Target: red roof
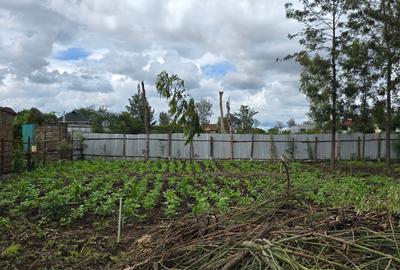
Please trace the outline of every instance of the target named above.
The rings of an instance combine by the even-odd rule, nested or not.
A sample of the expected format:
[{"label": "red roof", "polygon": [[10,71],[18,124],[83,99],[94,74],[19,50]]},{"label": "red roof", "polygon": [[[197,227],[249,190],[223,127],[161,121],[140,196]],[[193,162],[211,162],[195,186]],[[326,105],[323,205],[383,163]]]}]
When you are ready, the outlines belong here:
[{"label": "red roof", "polygon": [[17,115],[17,114],[12,108],[8,107],[0,107],[0,111],[3,112],[5,112],[13,115]]}]

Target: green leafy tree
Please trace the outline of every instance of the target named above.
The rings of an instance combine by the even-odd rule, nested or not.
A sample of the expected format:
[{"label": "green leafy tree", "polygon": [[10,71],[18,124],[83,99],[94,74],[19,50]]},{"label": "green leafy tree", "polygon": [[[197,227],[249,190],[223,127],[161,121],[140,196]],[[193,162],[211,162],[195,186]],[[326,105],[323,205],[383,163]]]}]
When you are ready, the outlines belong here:
[{"label": "green leafy tree", "polygon": [[22,136],[22,125],[25,124],[34,124],[38,125],[51,124],[57,123],[57,117],[54,112],[46,113],[42,112],[38,109],[33,107],[30,109],[25,109],[21,111],[18,112],[16,117],[14,119],[13,126],[14,138],[21,138]]},{"label": "green leafy tree", "polygon": [[142,131],[142,126],[141,122],[137,119],[133,118],[128,112],[116,113],[109,111],[106,107],[102,106],[97,109],[93,106],[92,106],[75,109],[78,113],[84,114],[90,116],[90,121],[93,132],[100,133],[109,132],[114,133],[137,134]]},{"label": "green leafy tree", "polygon": [[282,132],[282,130],[284,127],[284,126],[283,122],[279,121],[277,121],[275,125],[275,128],[279,130],[279,132]]},{"label": "green leafy tree", "polygon": [[[132,98],[129,98],[129,105],[125,107],[127,110],[132,116],[135,119],[141,124],[141,132],[145,134],[145,103],[143,102],[143,98],[141,94],[139,88],[138,93],[137,93],[132,96]],[[148,108],[148,111],[147,122],[150,128],[155,125],[156,121],[154,121],[154,109],[152,109],[150,105],[147,104]],[[147,98],[146,101],[147,103]]]},{"label": "green leafy tree", "polygon": [[114,133],[133,134],[137,134],[141,132],[141,124],[137,119],[133,118],[131,114],[127,112],[121,112],[123,113],[116,114],[112,114],[110,115],[109,124],[109,128],[110,132]]},{"label": "green leafy tree", "polygon": [[165,112],[161,112],[159,115],[159,125],[163,126],[167,126],[170,125],[171,120],[169,114]]},{"label": "green leafy tree", "polygon": [[194,99],[190,97],[188,91],[185,87],[184,80],[180,79],[176,74],[169,75],[167,72],[163,71],[157,76],[156,85],[156,89],[160,96],[166,98],[168,102],[170,115],[173,117],[173,124],[177,124],[183,128],[184,133],[186,140],[186,144],[191,143],[195,135],[199,135],[201,130],[199,117],[195,107]]},{"label": "green leafy tree", "polygon": [[400,2],[397,0],[382,0],[380,1],[355,1],[357,8],[350,16],[350,25],[353,30],[357,31],[361,37],[368,40],[371,48],[374,66],[379,75],[380,89],[382,90],[381,94],[385,96],[386,114],[385,122],[386,138],[386,163],[388,172],[391,172],[391,161],[390,150],[391,146],[390,139],[390,133],[392,125],[392,103],[393,95],[397,92],[400,81],[400,76],[399,72],[400,66]]},{"label": "green leafy tree", "polygon": [[292,118],[290,118],[287,122],[287,126],[290,127],[292,127],[296,125],[296,123],[294,119]]},{"label": "green leafy tree", "polygon": [[233,116],[232,121],[236,131],[236,133],[251,133],[253,128],[255,128],[258,123],[259,122],[255,119],[255,115],[259,112],[251,108],[247,105],[241,105],[239,109],[239,112],[234,113]]},{"label": "green leafy tree", "polygon": [[[348,33],[346,26],[347,14],[349,7],[346,0],[299,0],[301,6],[299,10],[291,3],[286,3],[285,7],[287,17],[298,21],[303,25],[303,29],[295,35],[290,35],[289,38],[299,37],[299,42],[306,50],[287,57],[286,59],[293,58],[304,60],[304,55],[315,54],[319,52],[321,60],[329,64],[329,68],[326,77],[330,83],[329,96],[328,100],[324,99],[321,106],[325,112],[328,108],[328,118],[330,119],[331,139],[331,169],[335,169],[335,152],[336,146],[335,137],[338,119],[337,111],[338,91],[340,87],[338,78],[339,66],[338,60],[341,54],[341,45],[347,41]],[[307,89],[303,89],[307,95]],[[313,105],[318,107],[318,104]]]},{"label": "green leafy tree", "polygon": [[343,49],[344,56],[344,60],[342,61],[343,73],[342,77],[344,82],[344,93],[345,97],[344,106],[344,119],[352,119],[352,130],[359,132],[366,133],[374,131],[374,125],[372,117],[372,105],[377,93],[376,88],[374,85],[377,80],[377,77],[373,69],[373,59],[369,43],[360,39],[356,39]]},{"label": "green leafy tree", "polygon": [[199,116],[200,122],[201,125],[205,125],[210,123],[210,117],[211,117],[213,113],[212,110],[212,106],[211,102],[205,99],[201,99],[200,101],[195,103],[196,110]]},{"label": "green leafy tree", "polygon": [[109,127],[111,121],[112,115],[112,114],[106,107],[102,106],[101,106],[97,109],[96,110],[94,106],[90,106],[90,107],[81,108],[77,109],[78,112],[91,115],[90,116],[90,121],[92,129],[93,132],[97,133],[101,133],[109,131],[108,127]]},{"label": "green leafy tree", "polygon": [[331,85],[330,80],[331,76],[330,71],[330,65],[329,61],[321,57],[318,54],[312,57],[308,55],[302,55],[297,58],[298,62],[302,65],[303,69],[300,75],[300,91],[305,94],[309,103],[309,117],[314,120],[314,121],[318,127],[324,130],[329,129],[331,121],[330,117],[331,107],[330,101],[331,91]]}]

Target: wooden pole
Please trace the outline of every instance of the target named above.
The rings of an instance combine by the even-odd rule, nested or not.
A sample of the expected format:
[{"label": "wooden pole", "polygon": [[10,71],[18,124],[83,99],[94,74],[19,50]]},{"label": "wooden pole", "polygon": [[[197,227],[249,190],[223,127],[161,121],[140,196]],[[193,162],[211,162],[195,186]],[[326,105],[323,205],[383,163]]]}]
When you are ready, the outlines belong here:
[{"label": "wooden pole", "polygon": [[273,147],[274,149],[273,144],[273,136],[274,135],[270,134],[270,160],[273,160],[274,159],[273,154]]},{"label": "wooden pole", "polygon": [[27,141],[28,145],[27,157],[28,167],[28,171],[31,171],[32,169],[31,153],[31,139],[29,135],[28,137],[28,143]]},{"label": "wooden pole", "polygon": [[169,130],[168,137],[168,160],[171,160],[172,152],[172,135],[171,130]]},{"label": "wooden pole", "polygon": [[122,219],[122,198],[120,198],[119,200],[119,204],[118,221],[118,226],[117,239],[117,243],[121,242],[120,241],[121,235]]},{"label": "wooden pole", "polygon": [[231,156],[231,160],[235,159],[234,158],[234,147],[233,136],[231,133],[230,138],[230,144]]},{"label": "wooden pole", "polygon": [[223,104],[223,93],[225,92],[221,91],[219,93],[220,116],[220,125],[221,133],[226,133],[225,130],[224,121]]},{"label": "wooden pole", "polygon": [[126,135],[124,132],[123,137],[123,159],[126,160]]},{"label": "wooden pole", "polygon": [[253,160],[254,156],[254,131],[252,132],[251,141],[251,147],[250,156],[250,160]]},{"label": "wooden pole", "polygon": [[366,137],[365,133],[363,133],[362,138],[362,160],[365,160],[365,137]]},{"label": "wooden pole", "polygon": [[70,156],[70,160],[73,160],[74,158],[74,131],[71,131],[71,149]]},{"label": "wooden pole", "polygon": [[83,143],[84,139],[83,136],[80,140],[80,149],[79,147],[80,155],[80,159],[83,160],[84,160],[83,147]]},{"label": "wooden pole", "polygon": [[360,160],[361,160],[361,139],[362,138],[358,137],[357,144],[357,159]]},{"label": "wooden pole", "polygon": [[318,159],[318,136],[315,136],[314,152],[314,158],[316,162]]},{"label": "wooden pole", "polygon": [[340,160],[341,158],[341,150],[340,152],[341,148],[340,150],[341,146],[341,133],[338,132],[337,135],[337,142],[336,146],[337,160]]},{"label": "wooden pole", "polygon": [[213,147],[214,147],[213,141],[213,137],[211,135],[209,138],[209,156],[210,160],[213,160],[214,156],[213,158],[214,151]]},{"label": "wooden pole", "polygon": [[291,146],[292,150],[291,148],[292,155],[291,160],[292,158],[292,163],[295,159],[295,140],[293,136],[291,139]]},{"label": "wooden pole", "polygon": [[190,160],[193,161],[194,159],[194,150],[193,141],[191,141],[190,144]]},{"label": "wooden pole", "polygon": [[145,155],[145,160],[148,160],[150,156],[150,143],[149,125],[148,121],[149,113],[149,108],[146,96],[146,91],[144,85],[144,81],[141,82],[142,96],[142,100],[144,107],[144,124],[146,136]]},{"label": "wooden pole", "polygon": [[5,140],[3,137],[1,140],[1,174],[4,175],[5,173],[5,161],[4,163],[5,156],[4,158],[5,152]]},{"label": "wooden pole", "polygon": [[44,166],[46,163],[47,147],[47,141],[46,143],[47,137],[47,128],[45,125],[44,130],[44,135],[43,150],[43,159],[42,161]]},{"label": "wooden pole", "polygon": [[378,158],[377,156],[378,162],[381,162],[381,133],[378,133],[378,142],[377,140],[378,146],[377,145],[378,151]]},{"label": "wooden pole", "polygon": [[226,103],[227,112],[228,122],[229,134],[232,134],[232,120],[230,110],[230,97],[228,97],[228,101]]}]

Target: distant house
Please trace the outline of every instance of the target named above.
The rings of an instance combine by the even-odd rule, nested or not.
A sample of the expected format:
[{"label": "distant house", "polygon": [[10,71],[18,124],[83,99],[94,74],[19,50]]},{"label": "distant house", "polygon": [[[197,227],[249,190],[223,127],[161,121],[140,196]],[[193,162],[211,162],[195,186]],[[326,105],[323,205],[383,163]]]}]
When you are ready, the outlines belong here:
[{"label": "distant house", "polygon": [[291,127],[289,127],[289,129],[292,134],[295,133],[305,133],[309,131],[314,130],[316,127],[315,123],[307,121],[302,124],[297,124]]},{"label": "distant house", "polygon": [[89,114],[82,113],[78,111],[75,110],[71,112],[63,115],[63,116],[58,118],[58,122],[66,123],[68,128],[68,132],[76,132],[74,131],[81,132],[90,132],[92,131],[91,127],[90,116]]},{"label": "distant house", "polygon": [[219,129],[217,124],[207,124],[202,126],[204,133],[208,133],[213,134],[219,133],[218,132]]}]

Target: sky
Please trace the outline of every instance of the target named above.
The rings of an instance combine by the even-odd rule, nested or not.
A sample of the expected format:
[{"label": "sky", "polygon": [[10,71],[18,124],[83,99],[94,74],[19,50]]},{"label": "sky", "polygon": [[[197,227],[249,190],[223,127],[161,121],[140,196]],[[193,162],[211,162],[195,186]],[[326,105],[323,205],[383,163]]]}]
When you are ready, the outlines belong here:
[{"label": "sky", "polygon": [[300,24],[285,17],[284,0],[121,0],[117,1],[101,0],[0,0],[0,106],[9,106],[18,111],[25,108],[36,107],[43,111],[61,114],[83,106],[104,106],[115,112],[124,111],[130,97],[137,92],[137,83],[144,80],[150,104],[155,110],[157,119],[159,113],[168,109],[166,102],[157,95],[154,84],[158,74],[163,71],[176,74],[183,79],[192,96],[197,100],[204,98],[211,101],[213,109],[212,121],[216,121],[219,114],[218,92],[224,90],[224,103],[229,96],[231,103],[231,111],[236,112],[241,105],[248,105],[259,112],[256,116],[260,126],[264,128],[272,127],[278,121],[286,122],[291,117],[299,123],[307,119],[308,103],[305,96],[298,91],[300,67],[293,61],[275,61],[300,49],[296,42],[287,38],[288,33],[296,33],[300,28]]}]

